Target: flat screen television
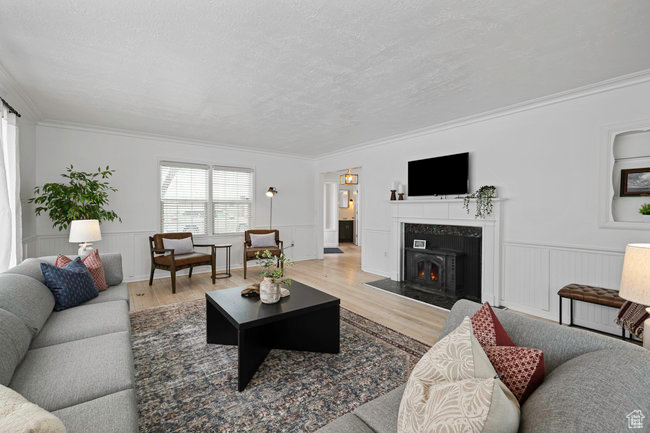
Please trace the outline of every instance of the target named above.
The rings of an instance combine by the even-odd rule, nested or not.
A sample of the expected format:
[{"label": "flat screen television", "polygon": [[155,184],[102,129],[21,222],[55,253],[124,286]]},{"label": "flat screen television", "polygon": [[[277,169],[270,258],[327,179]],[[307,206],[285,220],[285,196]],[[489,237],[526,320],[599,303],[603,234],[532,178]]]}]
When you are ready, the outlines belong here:
[{"label": "flat screen television", "polygon": [[410,161],[408,163],[408,196],[415,197],[419,196],[450,195],[467,194],[469,187],[469,153],[460,153],[456,154],[432,158]]}]

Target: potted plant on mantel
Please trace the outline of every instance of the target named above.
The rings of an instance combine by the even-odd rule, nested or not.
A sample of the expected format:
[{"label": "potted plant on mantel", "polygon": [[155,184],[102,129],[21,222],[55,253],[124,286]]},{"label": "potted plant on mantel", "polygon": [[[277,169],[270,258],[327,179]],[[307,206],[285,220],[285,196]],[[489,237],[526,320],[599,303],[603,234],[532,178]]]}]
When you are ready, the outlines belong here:
[{"label": "potted plant on mantel", "polygon": [[493,209],[493,204],[492,199],[496,197],[496,187],[491,185],[484,185],[475,192],[464,197],[464,202],[463,204],[468,214],[470,213],[470,204],[472,200],[476,200],[476,206],[475,219],[479,218],[484,219],[492,213]]},{"label": "potted plant on mantel", "polygon": [[259,292],[261,303],[271,304],[278,302],[280,298],[289,295],[289,290],[280,287],[281,283],[288,287],[292,284],[292,280],[288,279],[281,280],[284,276],[284,269],[279,265],[288,266],[292,266],[294,263],[286,257],[283,253],[276,259],[269,250],[266,250],[260,255],[259,251],[256,255],[258,264],[261,268],[260,275],[263,279],[261,283]]},{"label": "potted plant on mantel", "polygon": [[645,222],[650,222],[650,203],[645,203],[640,207],[639,212],[642,216],[642,221]]},{"label": "potted plant on mantel", "polygon": [[117,192],[116,188],[110,186],[108,179],[116,172],[107,165],[105,169],[99,168],[94,172],[75,171],[71,164],[61,176],[66,179],[66,183],[49,183],[34,188],[34,196],[28,202],[36,204],[35,213],[38,217],[42,212],[47,212],[49,217],[52,221],[52,226],[60,231],[67,229],[73,220],[91,220],[106,221],[123,220],[113,211],[107,209],[109,202],[109,192]]}]

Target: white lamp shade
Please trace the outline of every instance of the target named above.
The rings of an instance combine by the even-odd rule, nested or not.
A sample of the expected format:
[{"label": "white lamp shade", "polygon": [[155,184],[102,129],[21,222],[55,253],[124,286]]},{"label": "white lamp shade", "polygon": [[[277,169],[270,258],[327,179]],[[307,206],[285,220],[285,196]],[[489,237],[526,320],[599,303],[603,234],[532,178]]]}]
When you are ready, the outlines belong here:
[{"label": "white lamp shade", "polygon": [[75,220],[71,222],[69,242],[74,243],[92,242],[101,240],[101,235],[99,221],[97,220]]},{"label": "white lamp shade", "polygon": [[628,244],[626,248],[619,295],[621,298],[643,305],[650,305],[650,244]]}]

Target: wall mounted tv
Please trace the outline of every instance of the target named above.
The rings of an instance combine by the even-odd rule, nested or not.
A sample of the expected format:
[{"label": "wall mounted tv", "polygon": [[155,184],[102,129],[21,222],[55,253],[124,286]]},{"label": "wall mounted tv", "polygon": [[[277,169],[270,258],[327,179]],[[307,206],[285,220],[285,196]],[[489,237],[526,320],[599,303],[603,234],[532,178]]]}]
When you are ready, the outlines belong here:
[{"label": "wall mounted tv", "polygon": [[414,197],[419,196],[450,195],[467,194],[469,189],[469,153],[461,153],[446,156],[417,160],[408,162],[408,196]]}]

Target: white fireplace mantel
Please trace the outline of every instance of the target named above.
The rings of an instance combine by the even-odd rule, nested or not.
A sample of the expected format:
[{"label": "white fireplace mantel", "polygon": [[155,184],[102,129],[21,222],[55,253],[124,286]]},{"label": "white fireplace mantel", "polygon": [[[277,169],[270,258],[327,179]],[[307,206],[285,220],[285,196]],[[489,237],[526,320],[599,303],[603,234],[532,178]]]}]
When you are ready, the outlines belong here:
[{"label": "white fireplace mantel", "polygon": [[390,276],[392,280],[401,281],[403,273],[403,261],[402,257],[404,234],[404,223],[469,226],[482,228],[482,265],[481,274],[482,300],[496,306],[500,306],[501,268],[501,216],[503,199],[493,199],[493,212],[483,220],[474,218],[475,208],[475,200],[470,206],[469,215],[463,205],[463,199],[411,199],[390,201],[392,213],[392,220],[390,238],[391,245],[389,250]]}]

